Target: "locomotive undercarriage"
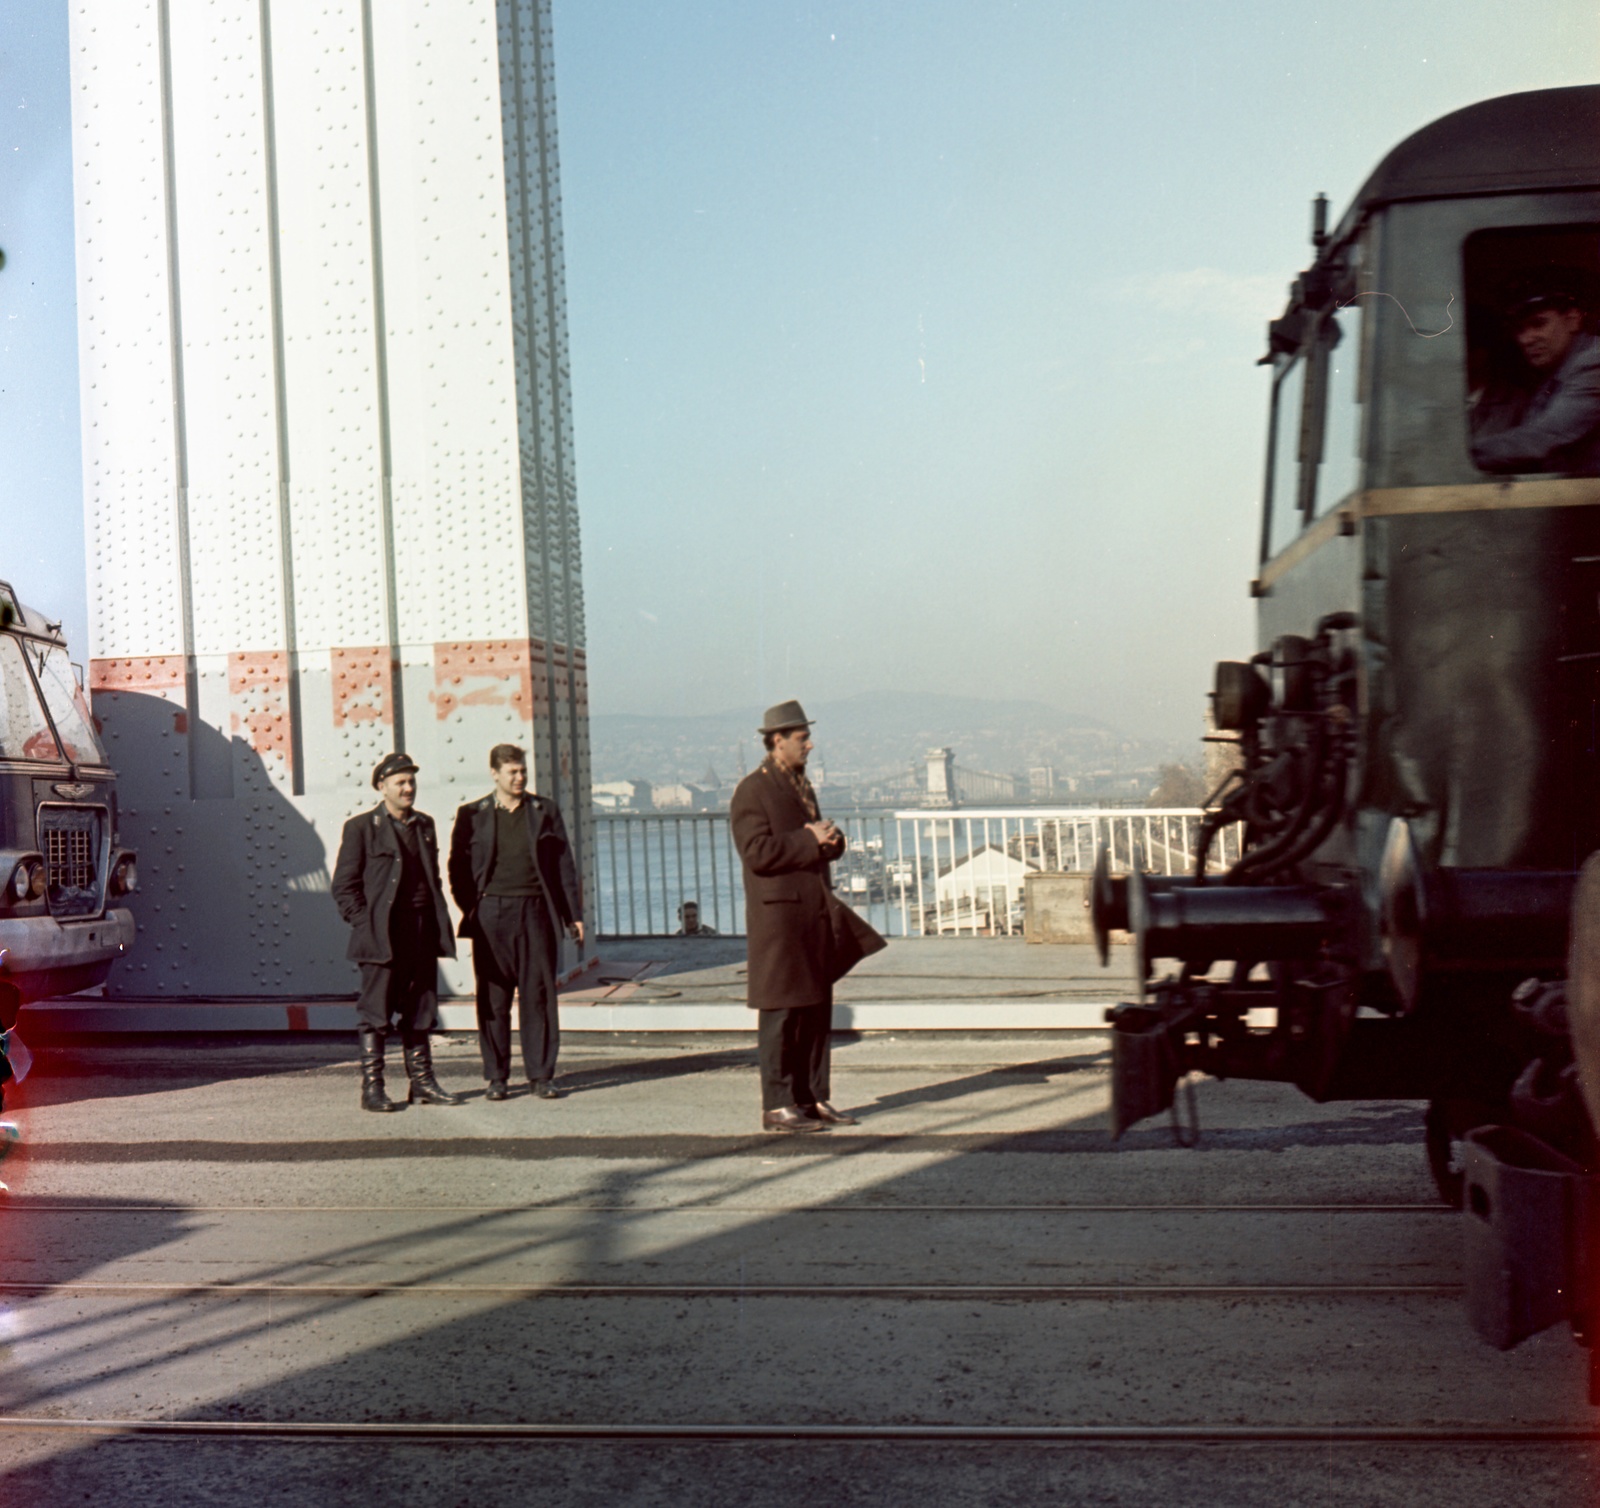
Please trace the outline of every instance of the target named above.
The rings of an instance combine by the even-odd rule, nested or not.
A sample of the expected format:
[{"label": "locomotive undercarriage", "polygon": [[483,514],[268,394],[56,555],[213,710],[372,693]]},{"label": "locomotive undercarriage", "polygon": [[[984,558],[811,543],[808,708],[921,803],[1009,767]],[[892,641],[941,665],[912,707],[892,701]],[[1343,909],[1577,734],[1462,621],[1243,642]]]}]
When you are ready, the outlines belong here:
[{"label": "locomotive undercarriage", "polygon": [[[1364,894],[1348,813],[1358,799],[1356,757],[1359,717],[1353,616],[1324,617],[1310,639],[1286,635],[1253,661],[1218,665],[1214,724],[1238,749],[1239,763],[1209,803],[1191,875],[1151,876],[1133,852],[1127,877],[1112,877],[1109,852],[1098,857],[1092,911],[1103,960],[1113,931],[1131,932],[1142,998],[1113,1009],[1113,1135],[1166,1110],[1177,1123],[1176,1088],[1187,1074],[1291,1082],[1316,1101],[1390,1098],[1428,1100],[1426,1147],[1440,1196],[1459,1207],[1463,1193],[1457,1143],[1472,1128],[1490,1123],[1518,1128],[1588,1167],[1596,1154],[1567,1032],[1564,983],[1566,936],[1576,874],[1561,870],[1425,870],[1408,820],[1392,821],[1373,898]],[[1243,855],[1224,873],[1207,873],[1215,834],[1234,822],[1244,829]]]},{"label": "locomotive undercarriage", "polygon": [[[1150,875],[1134,850],[1126,877],[1112,877],[1108,851],[1098,857],[1091,908],[1103,962],[1114,931],[1131,932],[1142,998],[1111,1010],[1113,1135],[1166,1110],[1178,1141],[1189,1145],[1200,1135],[1190,1092],[1190,1127],[1183,1126],[1177,1090],[1189,1074],[1288,1082],[1315,1099],[1427,1100],[1424,1141],[1440,1197],[1468,1213],[1468,1308],[1481,1335],[1505,1348],[1564,1318],[1584,1345],[1593,1331],[1587,1310],[1600,1250],[1600,1157],[1574,1053],[1566,977],[1569,929],[1574,933],[1574,1009],[1589,1058],[1600,1043],[1600,855],[1580,877],[1576,871],[1428,866],[1410,818],[1391,819],[1377,869],[1357,863],[1358,692],[1350,614],[1325,617],[1310,640],[1286,635],[1249,663],[1218,666],[1213,721],[1237,740],[1240,762],[1208,804],[1192,874]],[[1215,834],[1234,822],[1243,827],[1242,856],[1223,874],[1206,872]],[[1591,1399],[1600,1404],[1600,1348],[1592,1348]]]}]

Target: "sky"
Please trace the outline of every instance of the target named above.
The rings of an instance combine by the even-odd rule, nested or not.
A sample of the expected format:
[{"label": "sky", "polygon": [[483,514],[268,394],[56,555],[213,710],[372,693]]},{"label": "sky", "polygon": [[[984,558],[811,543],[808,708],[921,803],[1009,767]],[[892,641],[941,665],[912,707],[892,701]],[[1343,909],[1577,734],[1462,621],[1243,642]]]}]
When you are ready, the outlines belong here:
[{"label": "sky", "polygon": [[[1442,113],[1487,96],[1600,78],[1600,8],[1591,0],[1345,0],[1130,0],[1129,4],[921,0],[802,6],[775,0],[555,0],[554,18],[569,324],[593,710],[690,714],[894,690],[1038,699],[1143,736],[1185,737],[1197,732],[1213,661],[1255,648],[1250,600],[1265,427],[1264,329],[1309,253],[1310,198],[1325,190],[1336,217],[1389,146]],[[86,643],[76,364],[65,0],[7,0],[0,17],[0,573]]]}]

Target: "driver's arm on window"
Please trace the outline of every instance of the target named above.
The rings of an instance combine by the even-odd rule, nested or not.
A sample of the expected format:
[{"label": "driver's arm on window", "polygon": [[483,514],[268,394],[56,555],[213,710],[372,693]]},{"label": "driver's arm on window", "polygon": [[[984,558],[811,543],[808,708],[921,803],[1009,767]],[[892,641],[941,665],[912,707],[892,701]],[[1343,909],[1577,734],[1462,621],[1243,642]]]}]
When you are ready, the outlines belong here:
[{"label": "driver's arm on window", "polygon": [[1563,378],[1547,401],[1521,423],[1500,432],[1479,437],[1472,443],[1472,459],[1481,469],[1496,472],[1536,471],[1557,469],[1554,453],[1600,431],[1600,359],[1589,359]]}]

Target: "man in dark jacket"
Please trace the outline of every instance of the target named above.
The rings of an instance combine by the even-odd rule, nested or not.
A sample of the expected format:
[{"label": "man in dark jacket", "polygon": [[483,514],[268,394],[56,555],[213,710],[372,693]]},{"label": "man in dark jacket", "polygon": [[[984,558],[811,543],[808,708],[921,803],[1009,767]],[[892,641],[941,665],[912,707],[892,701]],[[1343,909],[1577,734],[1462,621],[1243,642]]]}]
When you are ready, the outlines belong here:
[{"label": "man in dark jacket", "polygon": [[456,954],[440,878],[433,819],[415,809],[417,765],[401,752],[387,755],[374,770],[372,782],[382,798],[378,806],[345,822],[331,889],[340,914],[353,929],[347,955],[361,966],[362,987],[357,1006],[362,1058],[362,1109],[381,1112],[405,1108],[385,1097],[384,1041],[392,1024],[400,1030],[411,1103],[460,1105],[464,1098],[445,1092],[435,1079],[428,1034],[438,1026],[437,958]]},{"label": "man in dark jacket", "polygon": [[472,940],[480,1045],[488,1100],[504,1101],[509,1095],[511,997],[516,993],[523,1065],[535,1096],[548,1100],[563,1097],[553,1081],[560,1038],[556,980],[556,928],[564,928],[581,946],[583,930],[580,886],[560,813],[553,801],[526,791],[526,754],[516,746],[502,743],[490,751],[490,765],[495,789],[490,795],[459,808],[452,832],[448,872],[452,894],[464,916],[458,934]]},{"label": "man in dark jacket", "polygon": [[845,837],[832,822],[823,819],[805,769],[811,745],[808,721],[798,701],[789,701],[768,709],[760,731],[769,757],[737,787],[730,806],[731,831],[743,864],[748,940],[748,1004],[757,1009],[764,1129],[779,1132],[813,1132],[857,1122],[831,1105],[829,1059],[833,983],[863,956],[884,946],[884,940],[832,895],[828,866],[845,852]]}]

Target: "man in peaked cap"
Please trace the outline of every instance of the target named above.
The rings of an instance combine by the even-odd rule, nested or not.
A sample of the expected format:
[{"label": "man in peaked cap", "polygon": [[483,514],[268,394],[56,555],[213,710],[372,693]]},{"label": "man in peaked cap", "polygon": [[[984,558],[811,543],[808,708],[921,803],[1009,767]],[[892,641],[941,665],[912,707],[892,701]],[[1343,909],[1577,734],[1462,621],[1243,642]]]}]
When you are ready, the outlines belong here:
[{"label": "man in peaked cap", "polygon": [[1497,473],[1558,472],[1568,476],[1600,476],[1600,339],[1590,332],[1580,277],[1557,269],[1543,269],[1521,280],[1509,299],[1504,321],[1527,366],[1526,380],[1534,385],[1532,393],[1514,407],[1485,403],[1473,413],[1472,459],[1481,470]]},{"label": "man in peaked cap", "polygon": [[387,1099],[384,1078],[385,1040],[391,1027],[399,1029],[412,1104],[460,1105],[464,1097],[445,1092],[434,1075],[428,1034],[438,1026],[437,960],[456,952],[440,878],[434,821],[415,808],[417,764],[398,751],[387,756],[373,770],[372,783],[382,798],[377,806],[346,821],[331,889],[341,915],[352,929],[347,955],[360,965],[362,985],[357,1005],[362,1059],[361,1108],[382,1113],[405,1108]]},{"label": "man in peaked cap", "polygon": [[858,959],[884,946],[884,939],[832,895],[829,865],[845,852],[845,835],[821,815],[814,790],[806,775],[810,724],[798,700],[769,707],[759,730],[768,756],[736,789],[729,809],[733,838],[742,860],[747,912],[749,1005],[757,1011],[764,1129],[776,1132],[817,1132],[857,1122],[830,1104],[829,1044],[833,985]]}]

